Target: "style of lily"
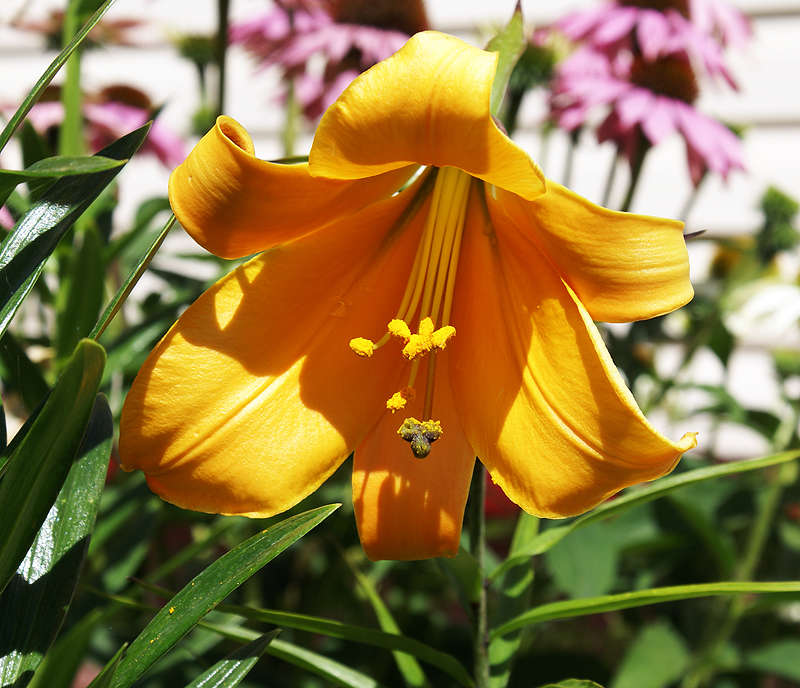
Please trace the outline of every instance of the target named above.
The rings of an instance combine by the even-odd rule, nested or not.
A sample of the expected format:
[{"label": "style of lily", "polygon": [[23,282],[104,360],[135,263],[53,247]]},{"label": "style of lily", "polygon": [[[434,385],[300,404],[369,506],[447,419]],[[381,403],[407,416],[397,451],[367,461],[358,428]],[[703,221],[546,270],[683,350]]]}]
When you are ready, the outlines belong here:
[{"label": "style of lily", "polygon": [[286,511],[321,485],[353,451],[353,506],[361,540],[369,558],[413,559],[456,554],[476,455],[509,498],[530,513],[556,518],[583,512],[626,486],[663,476],[696,441],[692,433],[673,443],[658,433],[643,416],[613,363],[593,322],[650,318],[684,305],[692,296],[681,222],[605,210],[546,179],[527,155],[499,129],[490,113],[490,95],[498,57],[449,36],[427,31],[413,36],[396,54],[359,76],[321,118],[307,164],[281,165],[257,160],[248,134],[233,120],[223,116],[170,178],[170,199],[179,221],[204,248],[228,259],[262,252],[219,281],[188,308],[148,358],[129,392],[122,417],[120,448],[123,468],[144,470],[151,488],[168,501],[188,509],[260,517]]}]

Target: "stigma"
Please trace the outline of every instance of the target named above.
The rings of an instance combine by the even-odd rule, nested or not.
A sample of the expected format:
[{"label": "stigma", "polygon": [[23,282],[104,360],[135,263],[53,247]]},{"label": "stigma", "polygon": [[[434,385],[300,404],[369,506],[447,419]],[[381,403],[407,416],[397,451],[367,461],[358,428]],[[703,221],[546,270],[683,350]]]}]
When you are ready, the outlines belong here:
[{"label": "stigma", "polygon": [[385,408],[392,413],[402,409],[416,396],[416,379],[423,360],[427,367],[424,384],[423,420],[406,417],[397,434],[410,444],[413,456],[424,459],[431,452],[431,446],[442,434],[441,424],[432,418],[437,354],[443,351],[457,332],[450,320],[463,231],[472,177],[457,168],[445,167],[431,170],[435,177],[426,221],[403,295],[395,316],[389,319],[386,330],[377,341],[363,337],[355,337],[349,341],[349,347],[358,357],[369,358],[392,340],[400,340],[399,365],[410,364],[407,386],[389,396]]}]

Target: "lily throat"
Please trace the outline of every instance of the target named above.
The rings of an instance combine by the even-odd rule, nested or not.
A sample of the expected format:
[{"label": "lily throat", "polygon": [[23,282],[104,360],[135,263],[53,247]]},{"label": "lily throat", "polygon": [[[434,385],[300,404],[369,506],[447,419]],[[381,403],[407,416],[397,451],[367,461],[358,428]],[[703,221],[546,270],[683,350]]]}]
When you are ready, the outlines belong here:
[{"label": "lily throat", "polygon": [[[426,363],[422,420],[406,418],[398,431],[400,437],[410,443],[413,455],[423,459],[430,452],[431,444],[443,434],[439,422],[432,419],[437,352],[443,350],[457,331],[450,321],[468,200],[473,178],[458,168],[444,167],[431,171],[436,174],[425,224],[402,298],[395,315],[388,323],[386,332],[376,341],[362,337],[351,339],[348,346],[357,355],[368,359],[394,336],[403,342],[401,356],[411,363],[407,386],[392,395],[386,402],[386,408],[395,413],[416,397],[417,380],[422,362]],[[436,432],[429,432],[432,427],[438,428]],[[411,330],[414,323],[417,331]]]}]

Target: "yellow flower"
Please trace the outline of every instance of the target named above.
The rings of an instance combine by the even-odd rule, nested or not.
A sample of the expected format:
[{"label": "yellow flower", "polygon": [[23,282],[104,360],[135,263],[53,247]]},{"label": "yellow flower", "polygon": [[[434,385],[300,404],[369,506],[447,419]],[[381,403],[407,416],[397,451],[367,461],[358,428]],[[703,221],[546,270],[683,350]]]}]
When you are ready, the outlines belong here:
[{"label": "yellow flower", "polygon": [[477,455],[506,494],[526,511],[552,518],[580,513],[629,485],[666,474],[696,441],[691,433],[676,444],[659,435],[643,417],[612,362],[592,320],[631,321],[669,312],[692,299],[686,251],[680,222],[608,211],[545,179],[533,161],[495,126],[488,107],[498,57],[440,33],[416,34],[397,54],[360,76],[322,117],[307,164],[279,165],[255,159],[250,138],[239,124],[223,116],[170,178],[170,199],[180,222],[199,243],[218,256],[233,258],[264,251],[210,288],[180,318],[147,359],[128,396],[121,421],[120,451],[124,469],[143,469],[154,492],[186,509],[264,517],[287,510],[313,491],[354,451],[353,498],[360,537],[370,558],[414,559],[456,553],[473,463]]}]

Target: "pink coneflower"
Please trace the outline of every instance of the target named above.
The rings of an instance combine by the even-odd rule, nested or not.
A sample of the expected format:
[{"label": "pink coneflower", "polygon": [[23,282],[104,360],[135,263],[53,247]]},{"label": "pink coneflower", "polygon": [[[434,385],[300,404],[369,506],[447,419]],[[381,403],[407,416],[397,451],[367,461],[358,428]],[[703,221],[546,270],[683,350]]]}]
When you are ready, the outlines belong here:
[{"label": "pink coneflower", "polygon": [[[411,34],[427,28],[427,20],[421,0],[399,3],[382,0],[279,0],[268,13],[252,20],[234,25],[231,30],[231,42],[241,44],[265,66],[274,65],[282,69],[285,77],[294,81],[296,96],[307,117],[317,118],[359,73],[389,56],[402,46]],[[322,69],[315,70],[308,65],[314,58],[323,61]]]},{"label": "pink coneflower", "polygon": [[692,181],[697,186],[707,169],[726,178],[733,169],[744,169],[741,143],[732,131],[719,122],[701,113],[692,106],[698,95],[698,85],[688,60],[678,57],[663,57],[650,62],[641,57],[611,60],[604,54],[583,46],[561,65],[554,87],[551,105],[555,119],[562,128],[572,131],[584,124],[596,108],[604,106],[610,109],[597,131],[599,141],[613,140],[630,161],[636,156],[641,134],[652,145],[657,145],[676,131],[683,137],[687,150],[687,160]]},{"label": "pink coneflower", "polygon": [[[137,89],[126,86],[110,86],[95,94],[88,95],[84,101],[83,110],[90,146],[95,152],[120,137],[141,126],[152,117],[153,108],[147,96]],[[168,168],[176,167],[186,156],[184,140],[156,119],[140,152],[153,154]],[[64,115],[63,106],[59,100],[53,100],[57,95],[57,90],[50,90],[43,99],[31,109],[28,118],[35,129],[41,133],[45,133],[60,125]]]},{"label": "pink coneflower", "polygon": [[[732,88],[736,88],[735,82],[724,61],[719,24],[716,17],[725,16],[726,26],[733,25],[738,31],[737,36],[742,37],[748,26],[746,20],[733,9],[728,8],[728,14],[719,15],[711,6],[724,5],[710,0],[697,0],[692,4],[703,9],[696,21],[690,10],[688,0],[641,0],[616,0],[588,10],[573,13],[560,20],[556,25],[570,40],[586,42],[596,50],[612,54],[624,49],[636,52],[649,60],[670,56],[684,56],[710,76],[724,78]],[[737,15],[741,24],[734,23]]]}]

